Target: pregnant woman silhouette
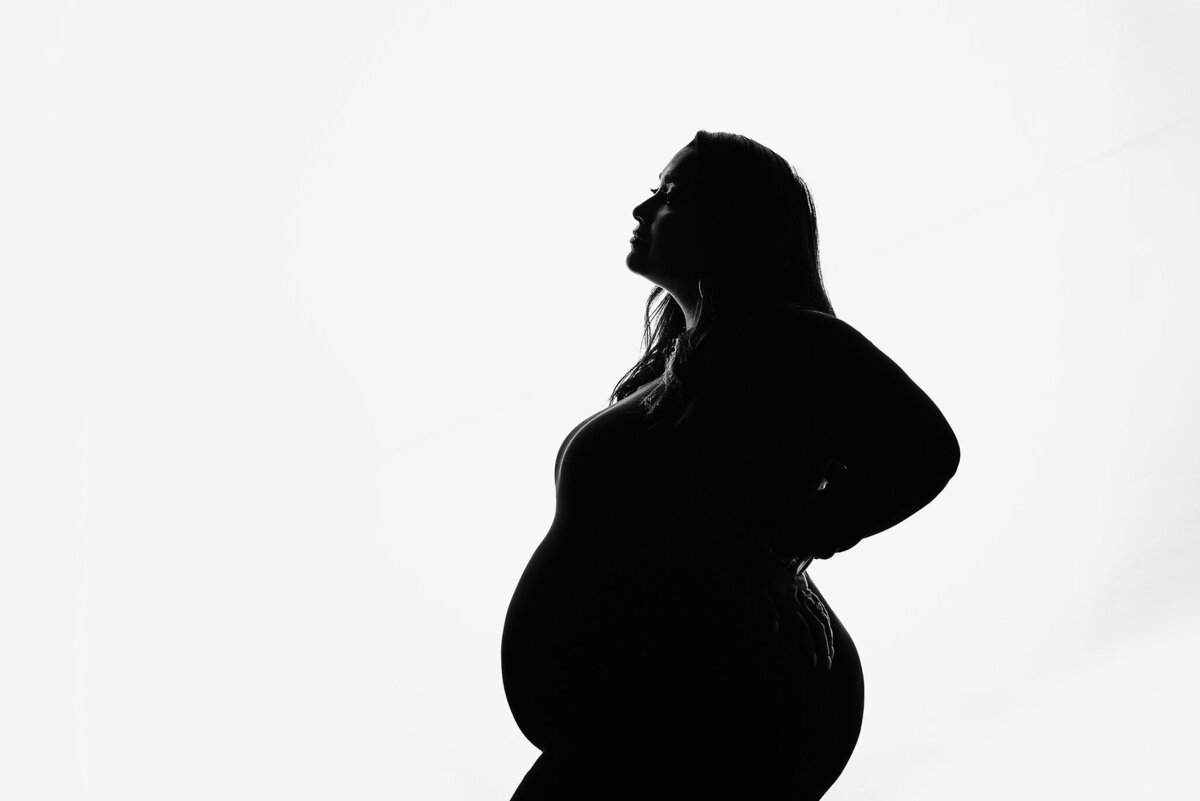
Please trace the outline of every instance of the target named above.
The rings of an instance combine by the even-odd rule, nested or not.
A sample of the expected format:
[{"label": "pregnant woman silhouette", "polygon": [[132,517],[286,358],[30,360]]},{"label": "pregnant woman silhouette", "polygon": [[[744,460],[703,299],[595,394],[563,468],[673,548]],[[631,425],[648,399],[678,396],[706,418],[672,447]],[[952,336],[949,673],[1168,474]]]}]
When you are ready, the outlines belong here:
[{"label": "pregnant woman silhouette", "polygon": [[515,721],[541,754],[513,795],[513,801],[620,799],[819,799],[840,775],[856,745],[863,714],[863,678],[854,643],[806,570],[813,558],[827,559],[911,516],[937,496],[958,469],[958,440],[938,408],[900,368],[833,311],[820,276],[815,213],[806,185],[784,158],[746,136],[702,131],[668,163],[652,196],[632,210],[638,224],[626,264],[655,285],[646,304],[644,355],[617,384],[607,406],[578,424],[563,441],[555,466],[556,515],[515,589],[505,623],[501,656],[505,690]]}]

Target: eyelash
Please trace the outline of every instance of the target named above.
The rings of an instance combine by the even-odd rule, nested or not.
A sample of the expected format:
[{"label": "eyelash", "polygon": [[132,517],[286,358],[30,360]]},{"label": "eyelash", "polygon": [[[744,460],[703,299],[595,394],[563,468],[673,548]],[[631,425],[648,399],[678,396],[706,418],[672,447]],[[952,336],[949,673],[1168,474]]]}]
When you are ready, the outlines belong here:
[{"label": "eyelash", "polygon": [[[666,198],[666,203],[670,204],[669,192],[664,194],[664,198]],[[652,188],[650,191],[651,194],[654,195],[658,193],[658,188]]]}]

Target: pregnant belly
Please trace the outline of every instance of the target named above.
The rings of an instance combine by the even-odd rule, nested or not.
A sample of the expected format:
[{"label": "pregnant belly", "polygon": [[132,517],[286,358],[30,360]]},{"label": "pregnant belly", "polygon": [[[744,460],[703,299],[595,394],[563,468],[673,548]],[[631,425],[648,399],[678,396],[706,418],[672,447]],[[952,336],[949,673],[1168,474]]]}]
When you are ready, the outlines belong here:
[{"label": "pregnant belly", "polygon": [[[862,717],[862,672],[853,642],[831,609],[836,653],[832,672],[797,663],[790,644],[767,638],[747,646],[744,632],[713,613],[723,594],[689,589],[703,582],[676,558],[669,566],[641,558],[637,564],[623,564],[619,558],[591,559],[562,546],[562,541],[548,536],[529,563],[510,605],[504,631],[502,658],[505,688],[513,715],[526,737],[547,755],[570,755],[570,759],[609,758],[616,747],[632,760],[637,751],[661,752],[666,742],[683,758],[704,752],[769,754],[781,767],[832,780],[842,771],[857,739]],[[721,588],[727,592],[738,589],[735,581]]]}]

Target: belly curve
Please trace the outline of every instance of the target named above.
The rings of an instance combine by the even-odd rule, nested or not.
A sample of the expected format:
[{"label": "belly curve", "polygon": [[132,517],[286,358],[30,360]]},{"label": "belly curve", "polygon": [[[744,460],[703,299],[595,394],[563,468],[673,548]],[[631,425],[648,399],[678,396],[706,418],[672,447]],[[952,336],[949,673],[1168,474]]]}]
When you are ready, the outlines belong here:
[{"label": "belly curve", "polygon": [[523,573],[506,615],[501,654],[505,691],[515,719],[527,739],[544,752],[579,752],[617,741],[636,748],[639,732],[647,743],[663,738],[695,737],[709,741],[749,726],[765,732],[764,743],[780,749],[781,758],[836,779],[850,757],[862,724],[863,676],[853,640],[822,595],[833,622],[836,652],[832,671],[773,661],[771,650],[732,663],[736,669],[715,679],[705,653],[714,643],[690,641],[703,629],[683,617],[673,626],[669,618],[687,612],[686,600],[671,609],[671,594],[687,583],[686,569],[673,563],[659,569],[680,571],[661,584],[675,588],[664,595],[654,586],[653,570],[626,555],[603,554],[595,546],[575,548],[571,538],[603,536],[569,527],[552,528]]}]

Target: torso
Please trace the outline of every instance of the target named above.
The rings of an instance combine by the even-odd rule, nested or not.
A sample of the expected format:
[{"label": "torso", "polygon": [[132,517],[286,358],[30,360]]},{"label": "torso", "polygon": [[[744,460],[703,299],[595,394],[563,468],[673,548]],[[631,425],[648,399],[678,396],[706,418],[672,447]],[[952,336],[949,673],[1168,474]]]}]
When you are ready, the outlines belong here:
[{"label": "torso", "polygon": [[[862,711],[862,675],[852,641],[836,619],[834,671],[825,672],[780,663],[777,649],[760,650],[741,658],[719,622],[754,591],[726,559],[735,544],[711,510],[712,495],[740,479],[726,452],[715,453],[665,426],[649,431],[640,401],[652,385],[645,385],[633,395],[586,418],[563,439],[556,466],[556,514],[549,531],[528,564],[508,609],[502,647],[504,682],[511,709],[524,734],[547,755],[571,752],[573,759],[608,742],[632,743],[688,735],[715,743],[748,721],[728,717],[753,707],[757,728],[779,726],[773,737],[796,746],[813,730],[826,733],[825,741],[804,740],[806,753],[821,755],[809,770],[831,772],[830,783],[842,769],[856,740]],[[753,686],[768,696],[732,696],[741,685]]]}]

